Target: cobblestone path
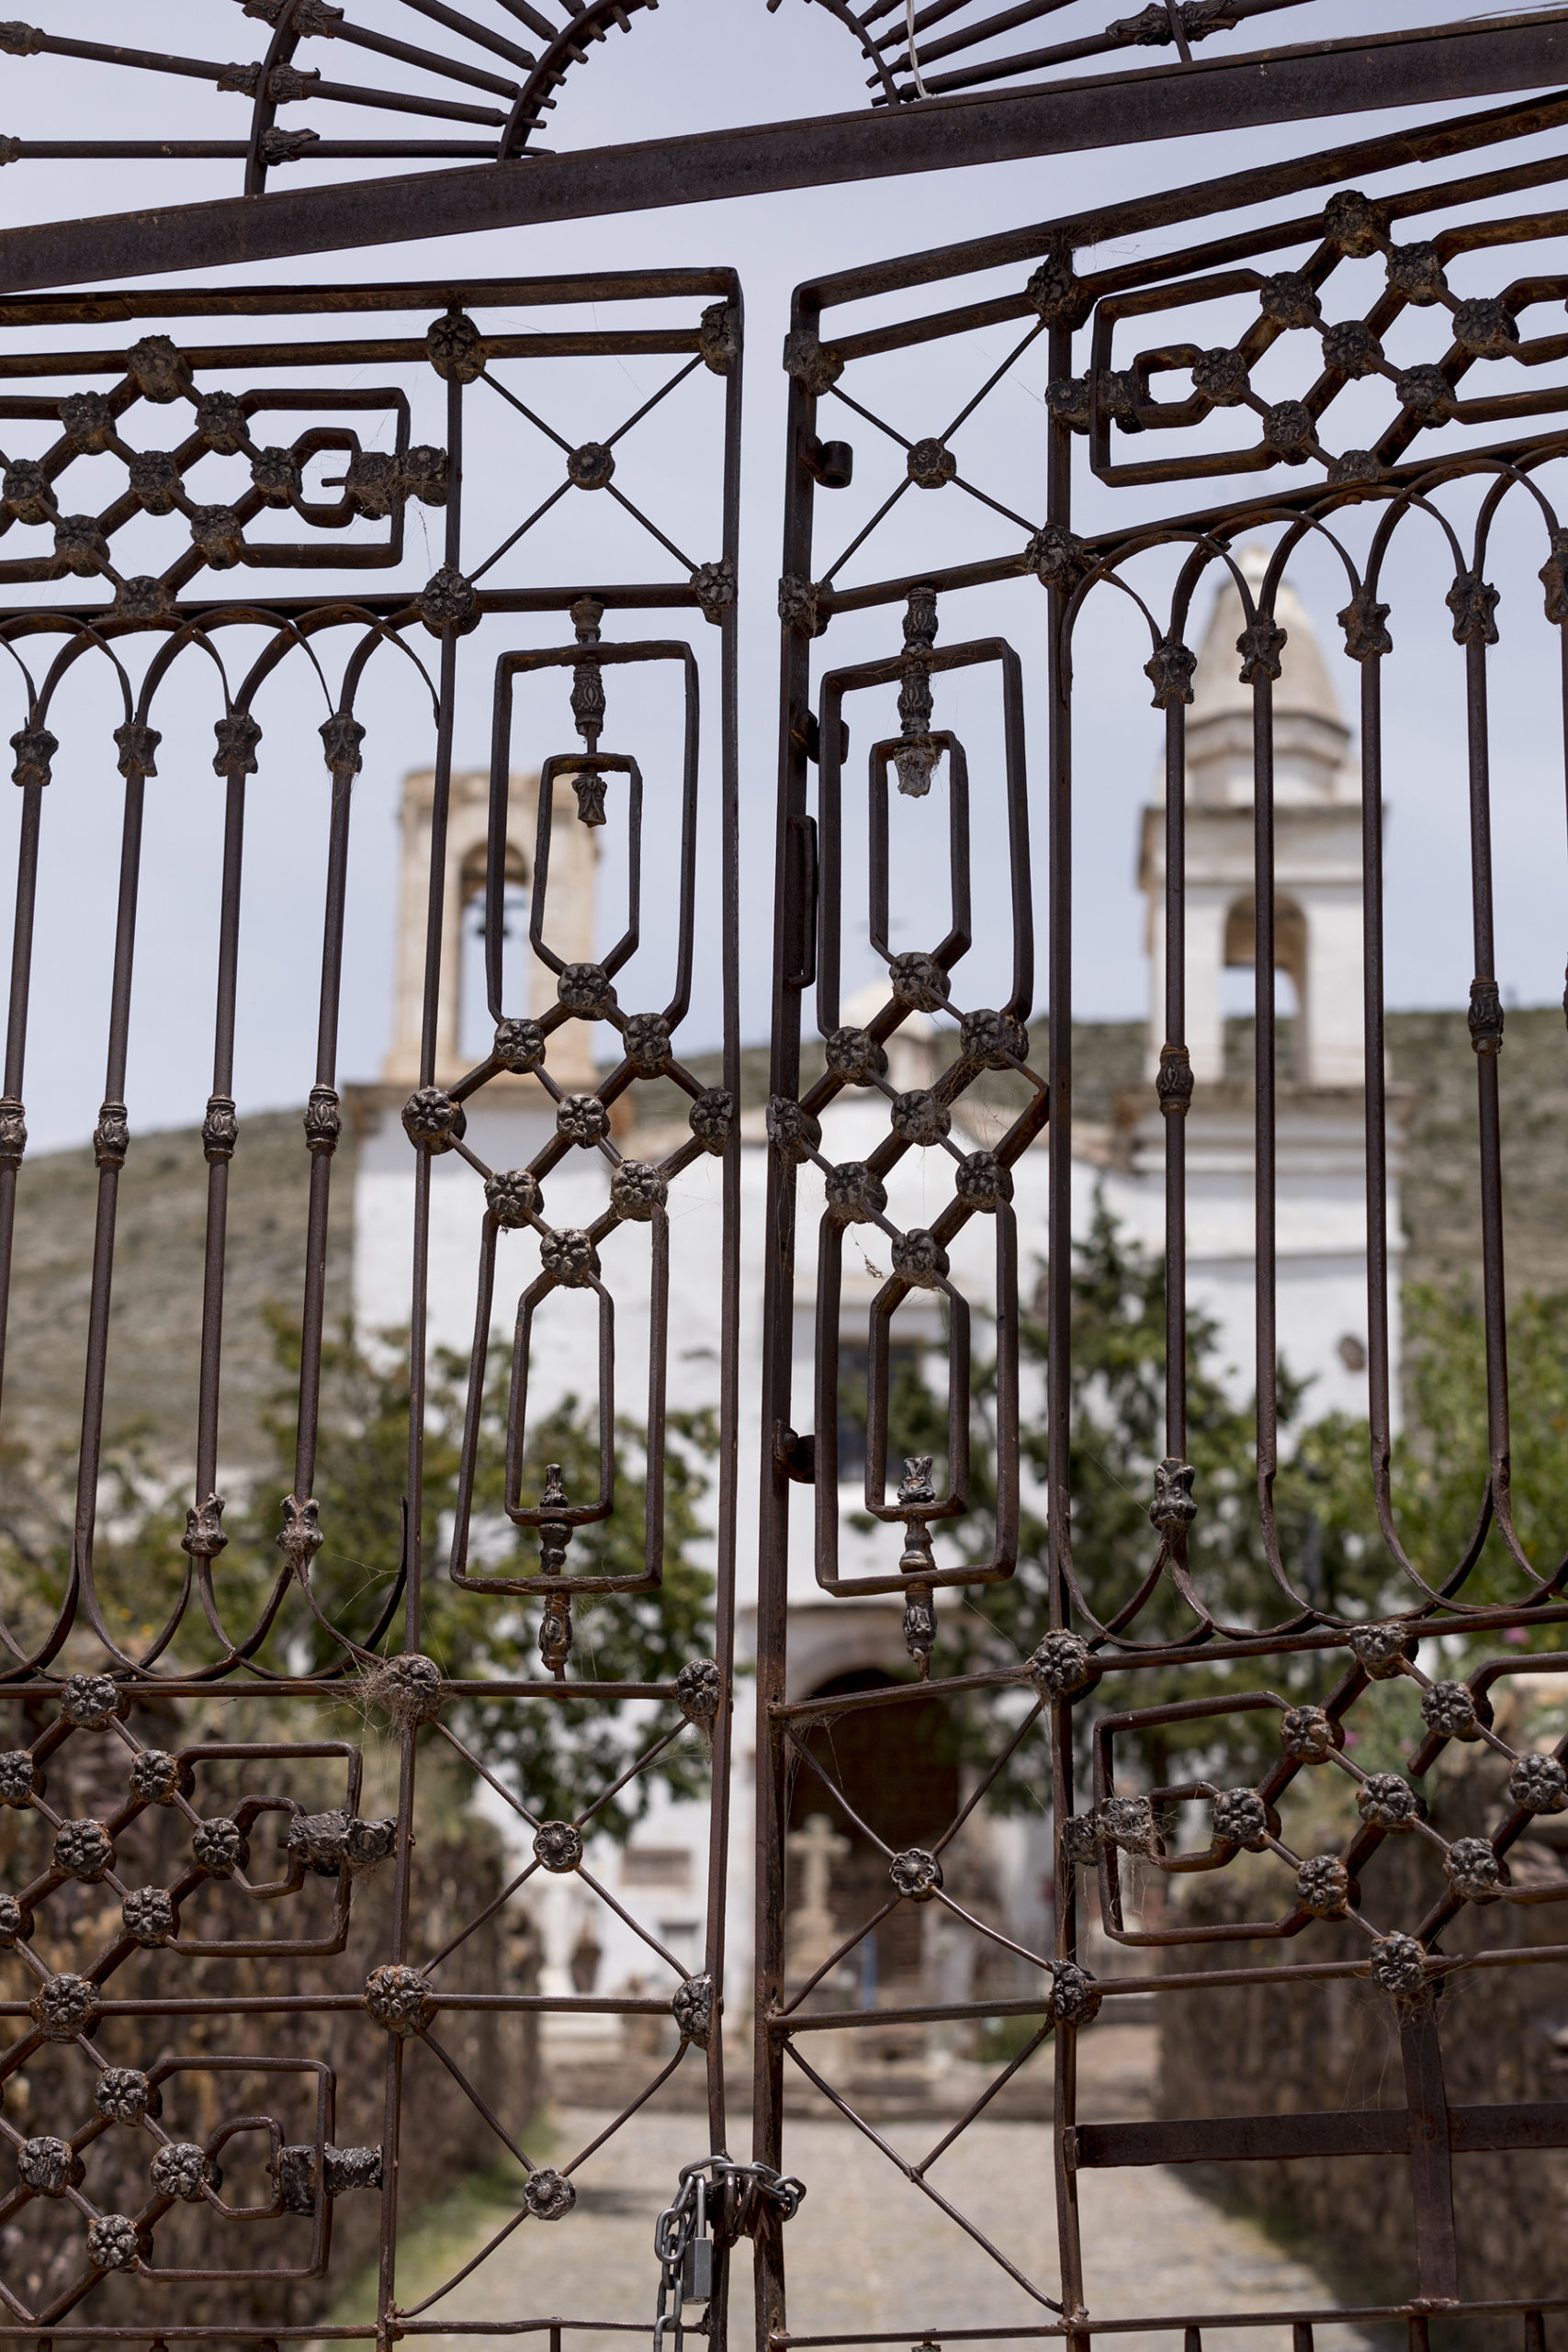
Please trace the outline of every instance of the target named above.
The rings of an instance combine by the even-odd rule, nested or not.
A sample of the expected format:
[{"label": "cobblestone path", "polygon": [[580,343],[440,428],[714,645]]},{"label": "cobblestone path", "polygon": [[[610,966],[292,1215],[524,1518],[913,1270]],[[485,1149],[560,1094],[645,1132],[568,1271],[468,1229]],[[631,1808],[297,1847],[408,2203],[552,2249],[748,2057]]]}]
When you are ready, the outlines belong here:
[{"label": "cobblestone path", "polygon": [[[898,2330],[915,2343],[928,2328],[1030,2324],[1052,2316],[849,2124],[823,2117],[790,2125],[785,2160],[808,2184],[807,2199],[788,2228],[792,2334]],[[487,2317],[590,2317],[639,2322],[650,2329],[658,2279],[650,2236],[657,2213],[673,2194],[680,2167],[702,2149],[705,2127],[697,2115],[655,2114],[635,2118],[581,2170],[577,2210],[558,2225],[523,2224],[495,2255],[430,2312],[467,2323],[464,2334],[427,2340],[455,2352],[500,2342],[466,2330]],[[1206,2201],[1172,2168],[1086,2175],[1081,2194],[1090,2315],[1110,2318],[1188,2311],[1215,2313],[1329,2305],[1335,2300],[1307,2267],[1280,2252],[1258,2228]],[[931,2168],[932,2186],[977,2222],[1015,2266],[1048,2292],[1054,2289],[1055,2231],[1049,2130],[1039,2122],[977,2122]],[[1204,2352],[1292,2352],[1288,2326],[1212,2332]],[[876,2127],[907,2155],[918,2159],[942,2135],[943,2123],[922,2119]],[[558,2117],[557,2154],[585,2145],[607,2119],[569,2109]],[[738,2344],[750,2341],[750,2265],[745,2251],[732,2304]],[[1319,2328],[1318,2352],[1365,2352],[1365,2339],[1351,2326]],[[1118,2340],[1134,2352],[1181,2352],[1180,2338],[1133,2333]],[[628,2338],[569,2336],[568,2352],[588,2344],[613,2352]]]}]

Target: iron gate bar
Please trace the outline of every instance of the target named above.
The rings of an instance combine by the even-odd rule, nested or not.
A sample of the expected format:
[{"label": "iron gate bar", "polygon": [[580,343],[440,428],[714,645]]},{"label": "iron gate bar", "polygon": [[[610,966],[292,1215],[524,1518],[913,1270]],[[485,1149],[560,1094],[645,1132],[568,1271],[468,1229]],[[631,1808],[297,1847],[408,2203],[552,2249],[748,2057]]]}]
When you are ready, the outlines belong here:
[{"label": "iron gate bar", "polygon": [[[649,2331],[644,2322],[551,2317],[477,2321],[398,2319],[393,2336],[439,2335],[518,2335],[555,2332],[635,2333],[645,2336]],[[324,2324],[268,2325],[268,2339],[297,2341],[378,2341],[375,2324]],[[64,2342],[147,2341],[148,2329],[103,2324],[86,2328],[56,2324],[50,2327],[50,2336]],[[159,2331],[164,2341],[213,2341],[213,2330],[171,2324]],[[37,2327],[0,2322],[0,2340],[37,2336]],[[231,2328],[219,2340],[232,2341],[237,2331]]]},{"label": "iron gate bar", "polygon": [[[253,345],[188,346],[186,355],[196,368],[293,368],[304,364],[351,366],[420,362],[427,356],[422,340],[378,339],[342,343],[318,347],[306,344],[267,345],[259,354]],[[32,375],[98,375],[111,370],[117,362],[111,352],[85,350],[80,352],[11,356],[5,368],[6,378],[22,380]],[[485,339],[490,358],[524,358],[592,354],[596,340],[587,333],[532,336],[500,334]],[[693,336],[681,331],[648,330],[626,336],[628,355],[689,352]],[[303,405],[307,396],[280,390],[254,403],[256,409]],[[334,405],[371,405],[375,397],[338,393]],[[7,412],[19,416],[31,413],[16,400]],[[336,550],[335,561],[344,562],[344,550]]]},{"label": "iron gate bar", "polygon": [[[1094,2322],[1089,2334],[1111,2335],[1147,2332],[1156,2336],[1183,2335],[1187,2352],[1200,2352],[1202,2330],[1292,2326],[1292,2352],[1313,2352],[1314,2325],[1338,2325],[1359,2321],[1407,2320],[1411,2324],[1413,2347],[1426,2343],[1424,2331],[1432,2316],[1448,2316],[1418,2300],[1410,2302],[1381,2305],[1335,2305],[1281,2316],[1277,2311],[1223,2312],[1194,2314],[1190,2319],[1164,2322],[1134,2318]],[[1075,2323],[1059,2322],[1031,2326],[998,2324],[986,2328],[943,2327],[942,2341],[1024,2340],[1081,2336],[1086,2331]],[[908,2342],[909,2329],[888,2333],[798,2334],[779,2330],[769,2339],[772,2347],[850,2346]],[[1568,2310],[1568,2301],[1546,2298],[1484,2301],[1467,2307],[1467,2313],[1477,2315],[1517,2315],[1537,2324],[1543,2313]],[[1524,2352],[1540,2352],[1540,2335],[1526,2332]]]},{"label": "iron gate bar", "polygon": [[[489,2335],[521,2335],[546,2333],[649,2333],[645,2323],[599,2319],[551,2317],[478,2321],[398,2319],[391,2333],[393,2336]],[[268,2325],[267,2339],[292,2341],[381,2341],[375,2324],[321,2324],[304,2325]],[[63,2342],[147,2341],[148,2329],[103,2324],[88,2328],[51,2324],[48,2335]],[[213,2330],[171,2324],[160,2330],[163,2340],[204,2342],[232,2341],[237,2331],[231,2328],[216,2337]],[[36,2340],[37,2326],[0,2322],[0,2340],[26,2337]]]},{"label": "iron gate bar", "polygon": [[[213,267],[434,236],[622,213],[698,201],[1208,133],[1259,124],[1544,87],[1568,80],[1568,15],[1552,13],[1271,50],[1246,60],[1151,69],[1004,95],[941,98],[870,116],[844,115],[605,148],[535,163],[507,163],[17,228],[0,232],[0,288],[9,293],[185,268]],[[1275,175],[1256,174],[1253,201],[1273,193]]]},{"label": "iron gate bar", "polygon": [[[1136,2123],[1078,2124],[1068,2136],[1068,2162],[1079,2169],[1167,2164],[1283,2160],[1406,2153],[1410,2144],[1411,2120],[1405,2109],[1391,2109],[1243,2118],[1222,2117]],[[1448,2144],[1454,2154],[1490,2153],[1522,2148],[1543,2149],[1568,2146],[1568,2101],[1539,2101],[1450,2108],[1446,2116]]]}]

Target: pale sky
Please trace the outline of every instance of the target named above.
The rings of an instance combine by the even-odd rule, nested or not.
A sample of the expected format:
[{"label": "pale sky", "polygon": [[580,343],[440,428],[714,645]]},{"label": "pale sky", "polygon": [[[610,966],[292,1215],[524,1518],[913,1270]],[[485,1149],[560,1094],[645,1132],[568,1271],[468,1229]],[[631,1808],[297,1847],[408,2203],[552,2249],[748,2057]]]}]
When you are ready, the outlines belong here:
[{"label": "pale sky", "polygon": [[[784,379],[777,360],[793,285],[818,271],[1025,223],[1375,131],[1394,119],[1366,113],[1334,126],[1285,125],[1214,139],[1022,163],[288,262],[231,274],[258,283],[533,274],[718,263],[739,271],[748,309],[741,616],[745,1034],[766,1032]],[[853,107],[863,95],[857,57],[840,28],[801,0],[666,0],[570,82],[549,135],[558,149]],[[1397,1005],[1461,1004],[1471,973],[1459,672],[1430,540],[1395,567],[1396,659],[1387,665],[1389,1000]],[[1497,548],[1502,642],[1493,658],[1499,971],[1517,1002],[1555,1000],[1562,986],[1564,838],[1561,682],[1534,576],[1541,555],[1508,525]],[[151,795],[132,1063],[132,1123],[143,1129],[198,1118],[209,1083],[214,860],[220,809],[206,710],[186,739],[176,721]],[[1139,806],[1150,796],[1160,736],[1130,639],[1111,621],[1087,629],[1080,646],[1076,1005],[1084,1017],[1138,1017],[1146,1003],[1141,905],[1133,882]],[[107,964],[118,853],[118,778],[108,775],[51,787],[27,1096],[35,1148],[75,1141],[90,1131],[101,1084]],[[238,1088],[242,1111],[303,1099],[319,950],[319,856],[311,843],[317,775],[264,775],[253,791]],[[424,753],[414,705],[389,684],[374,716],[358,813],[341,1066],[344,1079],[375,1077],[388,1032],[398,780]],[[123,121],[126,80],[41,59],[0,61],[0,131],[44,133],[70,87],[72,136],[107,135]],[[8,222],[126,209],[174,187],[136,166],[27,164],[0,173],[0,218]],[[1043,351],[996,409],[990,479],[1029,513],[1043,443]],[[155,0],[138,11],[137,40],[224,56],[259,53],[264,30],[235,9]],[[940,430],[963,371],[945,355],[906,354],[877,379],[888,416],[910,435]],[[674,431],[648,440],[647,503],[684,548],[694,523],[682,498],[692,447]],[[1009,628],[1029,663],[1037,659],[1043,595],[1026,582],[967,599],[965,628]],[[951,493],[905,500],[888,572],[945,546]],[[129,135],[178,132],[187,103],[210,130],[211,93],[161,80],[134,85],[148,112]],[[499,454],[493,492],[469,454],[471,545],[501,536],[513,507]],[[489,763],[489,666],[478,662],[457,721],[458,760]],[[62,0],[49,25],[87,39],[124,39],[123,11],[107,0]],[[1366,10],[1325,0],[1278,21],[1283,41],[1367,28]],[[851,661],[897,644],[893,616],[834,626],[820,658]],[[1178,512],[1202,494],[1108,493],[1089,486],[1079,514]],[[1325,565],[1303,559],[1297,585],[1332,648],[1337,592]],[[183,165],[177,187],[189,198],[233,192],[236,165]],[[1515,266],[1483,254],[1467,262],[1461,291],[1496,291]],[[693,1021],[692,1046],[717,1041],[710,954]],[[652,362],[626,363],[625,410],[664,379]],[[831,429],[854,439],[870,493],[873,435],[844,413]],[[634,694],[617,707],[628,736],[659,715]],[[1379,22],[1416,25],[1434,12],[1413,3],[1381,10]],[[19,795],[0,803],[8,868]],[[1354,695],[1356,673],[1332,655],[1340,693]],[[358,20],[380,22],[377,0],[356,0]],[[1170,241],[1154,238],[1116,247],[1119,258]],[[818,498],[825,535],[841,511]],[[1043,808],[1034,849],[1043,881]]]}]

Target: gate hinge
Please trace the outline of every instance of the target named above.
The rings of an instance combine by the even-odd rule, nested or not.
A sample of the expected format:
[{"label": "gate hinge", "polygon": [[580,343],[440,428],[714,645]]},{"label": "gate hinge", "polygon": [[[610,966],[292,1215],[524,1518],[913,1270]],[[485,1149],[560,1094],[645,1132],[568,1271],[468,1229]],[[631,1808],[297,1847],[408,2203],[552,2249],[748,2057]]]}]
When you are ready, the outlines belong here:
[{"label": "gate hinge", "polygon": [[[792,723],[789,741],[813,763],[820,763],[820,731],[818,720],[815,713],[807,709]],[[839,757],[840,764],[847,760],[850,747],[850,732],[848,722],[840,718],[839,725]]]},{"label": "gate hinge", "polygon": [[806,469],[819,486],[835,490],[849,487],[853,476],[854,455],[852,444],[839,440],[822,441],[815,436],[802,434],[798,445],[801,460]]},{"label": "gate hinge", "polygon": [[804,990],[816,980],[818,947],[818,850],[817,824],[812,816],[802,814],[789,818],[787,838],[792,871],[785,880],[785,918],[793,914],[796,938],[795,951],[783,974],[784,985],[793,990]]}]

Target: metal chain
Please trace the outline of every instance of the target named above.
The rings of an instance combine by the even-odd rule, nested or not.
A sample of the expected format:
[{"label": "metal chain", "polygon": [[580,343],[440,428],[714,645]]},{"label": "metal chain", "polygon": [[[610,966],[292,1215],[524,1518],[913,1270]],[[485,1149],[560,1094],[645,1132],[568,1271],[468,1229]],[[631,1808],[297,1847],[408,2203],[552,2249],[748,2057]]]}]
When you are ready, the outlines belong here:
[{"label": "metal chain", "polygon": [[653,2352],[665,2352],[668,2331],[671,2352],[681,2352],[683,2339],[683,2307],[687,2301],[706,2304],[713,2291],[716,2244],[710,2233],[710,2206],[720,2208],[727,2245],[746,2228],[748,2206],[759,2199],[773,2206],[784,2221],[793,2217],[807,2192],[805,2183],[761,2162],[738,2163],[721,2154],[704,2157],[682,2168],[676,2199],[658,2216],[653,2243],[660,2271],[653,2335]]}]

